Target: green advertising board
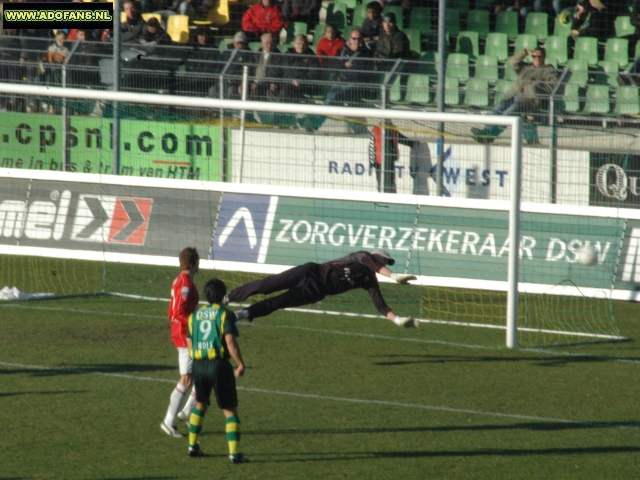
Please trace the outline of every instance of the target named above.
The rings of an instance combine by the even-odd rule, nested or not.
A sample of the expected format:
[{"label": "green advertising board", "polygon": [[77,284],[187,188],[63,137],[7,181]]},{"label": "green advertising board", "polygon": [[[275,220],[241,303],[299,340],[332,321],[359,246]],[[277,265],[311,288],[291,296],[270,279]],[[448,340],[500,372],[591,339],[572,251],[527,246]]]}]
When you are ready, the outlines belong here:
[{"label": "green advertising board", "polygon": [[[352,201],[279,197],[265,263],[296,265],[311,261],[324,262],[358,250],[388,249],[396,260],[395,271],[405,271],[418,275],[492,281],[506,281],[510,246],[508,238],[508,212],[463,208],[372,203]],[[619,252],[624,220],[597,217],[524,213],[522,217],[520,255],[520,281],[528,283],[559,285],[569,282],[578,286],[609,289],[611,285]],[[594,245],[600,253],[598,264],[590,267],[576,263],[578,248],[587,243]]]},{"label": "green advertising board", "polygon": [[[221,181],[220,127],[205,125],[145,120],[121,119],[120,124],[120,175],[178,179],[193,179],[209,181]],[[62,116],[40,114],[3,113],[0,122],[0,168],[17,168],[60,171],[64,169]],[[76,172],[111,174],[113,161],[112,143],[113,123],[108,119],[78,116],[70,116],[69,123],[67,171]]]}]

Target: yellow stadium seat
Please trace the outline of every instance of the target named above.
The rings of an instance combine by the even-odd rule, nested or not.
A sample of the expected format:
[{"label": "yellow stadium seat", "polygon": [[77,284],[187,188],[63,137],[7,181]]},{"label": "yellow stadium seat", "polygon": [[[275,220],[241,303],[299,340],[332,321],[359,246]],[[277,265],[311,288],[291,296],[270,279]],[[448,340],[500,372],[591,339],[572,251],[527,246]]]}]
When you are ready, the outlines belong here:
[{"label": "yellow stadium seat", "polygon": [[170,15],[167,20],[167,33],[171,38],[174,43],[184,44],[188,43],[190,34],[189,31],[189,17],[186,15]]},{"label": "yellow stadium seat", "polygon": [[150,18],[155,18],[160,22],[162,22],[162,17],[160,14],[154,13],[143,13],[142,16],[143,20],[147,23]]},{"label": "yellow stadium seat", "polygon": [[228,24],[230,19],[229,6],[229,0],[220,0],[217,8],[212,8],[208,13],[207,18],[200,20],[193,20],[192,23],[199,26],[220,25],[224,25]]}]

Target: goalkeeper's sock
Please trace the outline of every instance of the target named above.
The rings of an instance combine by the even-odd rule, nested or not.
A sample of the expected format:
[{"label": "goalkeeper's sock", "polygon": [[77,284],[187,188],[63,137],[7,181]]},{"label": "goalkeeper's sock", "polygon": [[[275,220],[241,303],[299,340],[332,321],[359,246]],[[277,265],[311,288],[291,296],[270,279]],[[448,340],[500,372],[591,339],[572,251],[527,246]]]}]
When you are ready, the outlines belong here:
[{"label": "goalkeeper's sock", "polygon": [[176,417],[182,403],[183,399],[187,392],[185,386],[180,383],[178,383],[175,388],[170,397],[170,403],[164,420],[165,424],[171,426],[175,425],[176,421]]},{"label": "goalkeeper's sock", "polygon": [[182,410],[182,413],[186,416],[184,417],[189,418],[189,416],[195,405],[196,401],[196,391],[195,386],[191,389],[191,393],[184,406]]},{"label": "goalkeeper's sock", "polygon": [[231,416],[226,419],[226,434],[229,446],[229,454],[235,456],[238,452],[238,443],[240,440],[240,420],[238,416]]},{"label": "goalkeeper's sock", "polygon": [[206,413],[194,407],[191,412],[190,418],[189,435],[189,447],[197,448],[198,444],[198,438],[201,431],[205,414]]}]

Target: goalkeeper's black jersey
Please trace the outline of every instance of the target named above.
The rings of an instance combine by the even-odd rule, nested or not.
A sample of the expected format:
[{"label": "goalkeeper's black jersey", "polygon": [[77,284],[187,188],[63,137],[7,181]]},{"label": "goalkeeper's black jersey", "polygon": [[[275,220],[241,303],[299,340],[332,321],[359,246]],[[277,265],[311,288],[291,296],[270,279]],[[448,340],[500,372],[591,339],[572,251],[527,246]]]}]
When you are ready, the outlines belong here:
[{"label": "goalkeeper's black jersey", "polygon": [[335,295],[343,293],[356,288],[362,288],[368,291],[376,308],[385,316],[391,309],[386,304],[382,295],[376,275],[376,273],[382,265],[377,263],[375,257],[364,251],[360,251],[346,256],[320,265],[321,274],[327,295]]}]

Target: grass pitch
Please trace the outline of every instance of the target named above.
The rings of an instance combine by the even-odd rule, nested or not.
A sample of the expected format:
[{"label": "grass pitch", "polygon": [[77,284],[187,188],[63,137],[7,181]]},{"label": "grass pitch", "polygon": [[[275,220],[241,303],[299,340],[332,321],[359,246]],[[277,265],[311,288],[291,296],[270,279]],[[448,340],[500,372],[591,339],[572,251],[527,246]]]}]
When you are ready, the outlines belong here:
[{"label": "grass pitch", "polygon": [[241,327],[239,342],[249,369],[238,382],[242,428],[241,449],[252,462],[246,465],[229,465],[222,413],[211,407],[206,417],[200,443],[207,456],[197,459],[187,457],[187,440],[170,438],[159,429],[172,389],[178,378],[176,353],[170,340],[166,303],[103,297],[88,298],[0,304],[0,416],[5,433],[0,440],[0,478],[137,479],[223,478],[228,479],[331,479],[336,478],[407,479],[440,478],[463,479],[604,479],[640,478],[640,416],[637,404],[640,388],[635,380],[640,372],[638,311],[639,305],[616,303],[617,325],[632,341],[535,350],[510,350],[494,346],[503,343],[504,332],[425,324],[419,330],[405,330],[381,320],[280,312]]}]

